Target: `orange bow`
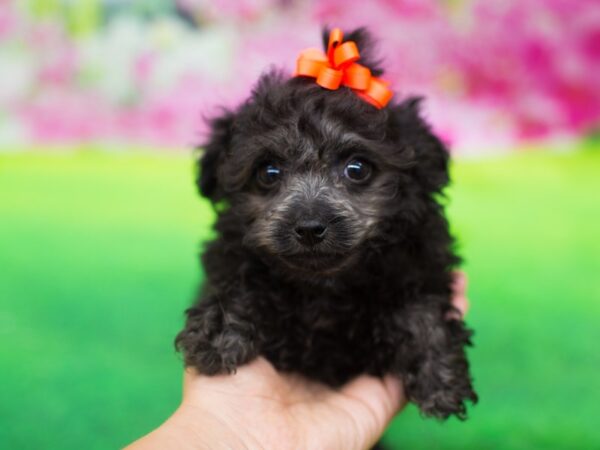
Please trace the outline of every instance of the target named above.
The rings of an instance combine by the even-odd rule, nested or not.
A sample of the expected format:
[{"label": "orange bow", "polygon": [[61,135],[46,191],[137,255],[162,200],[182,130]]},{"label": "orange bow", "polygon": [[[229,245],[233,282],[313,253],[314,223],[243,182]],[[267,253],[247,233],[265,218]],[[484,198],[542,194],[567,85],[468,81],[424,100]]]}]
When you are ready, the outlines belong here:
[{"label": "orange bow", "polygon": [[342,85],[348,86],[364,100],[380,109],[386,106],[394,94],[388,87],[388,83],[371,75],[371,71],[366,67],[355,62],[360,58],[358,49],[354,41],[343,42],[343,33],[339,28],[335,28],[330,33],[327,54],[320,50],[312,48],[302,51],[297,60],[296,76],[304,76],[316,78],[316,83],[326,89],[336,90]]}]

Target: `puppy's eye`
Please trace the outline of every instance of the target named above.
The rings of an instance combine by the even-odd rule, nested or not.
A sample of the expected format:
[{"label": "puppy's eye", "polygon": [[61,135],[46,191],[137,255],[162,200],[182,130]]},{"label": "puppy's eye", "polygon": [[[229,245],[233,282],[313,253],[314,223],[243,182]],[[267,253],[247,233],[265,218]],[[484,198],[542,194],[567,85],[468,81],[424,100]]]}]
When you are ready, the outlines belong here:
[{"label": "puppy's eye", "polygon": [[265,164],[259,168],[257,172],[257,179],[260,185],[264,187],[270,187],[276,184],[280,179],[282,175],[282,170],[276,166],[272,164]]},{"label": "puppy's eye", "polygon": [[365,161],[358,159],[352,159],[345,167],[344,172],[344,176],[350,180],[354,182],[363,182],[367,180],[370,176],[372,172],[372,168],[370,164]]}]

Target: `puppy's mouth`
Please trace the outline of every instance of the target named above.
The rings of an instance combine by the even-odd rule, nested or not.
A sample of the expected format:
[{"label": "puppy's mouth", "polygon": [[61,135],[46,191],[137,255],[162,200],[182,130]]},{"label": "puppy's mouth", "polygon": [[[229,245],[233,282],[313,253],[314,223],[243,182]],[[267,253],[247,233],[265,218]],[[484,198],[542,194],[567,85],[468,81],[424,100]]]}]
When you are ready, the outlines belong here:
[{"label": "puppy's mouth", "polygon": [[347,255],[336,253],[314,252],[304,252],[285,255],[281,255],[280,258],[286,265],[296,270],[317,274],[321,273],[325,275],[337,271],[346,265],[348,259]]}]

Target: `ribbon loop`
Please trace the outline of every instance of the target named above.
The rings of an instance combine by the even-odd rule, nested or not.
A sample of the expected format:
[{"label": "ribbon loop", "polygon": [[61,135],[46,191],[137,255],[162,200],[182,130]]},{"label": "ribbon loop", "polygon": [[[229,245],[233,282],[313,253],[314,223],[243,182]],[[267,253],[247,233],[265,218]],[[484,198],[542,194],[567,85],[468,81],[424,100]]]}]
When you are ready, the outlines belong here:
[{"label": "ribbon loop", "polygon": [[372,105],[380,109],[386,106],[394,94],[389,88],[387,82],[373,76],[368,68],[357,63],[360,58],[359,52],[355,42],[351,41],[343,42],[343,33],[339,28],[335,28],[330,32],[327,53],[313,48],[302,51],[297,60],[295,76],[302,76],[314,78],[319,86],[331,90],[336,90],[342,85],[351,88],[358,96]]},{"label": "ribbon loop", "polygon": [[343,84],[353,89],[363,90],[368,89],[371,78],[371,74],[370,70],[366,67],[356,63],[354,63],[347,67],[344,72]]},{"label": "ribbon loop", "polygon": [[328,60],[323,53],[323,52],[317,49],[308,49],[303,51],[297,61],[296,75],[317,78],[321,70],[328,66]]},{"label": "ribbon loop", "polygon": [[335,49],[343,40],[343,34],[342,30],[338,28],[334,28],[330,33],[328,43],[327,52],[327,56],[330,61],[334,60],[333,59],[333,53]]},{"label": "ribbon loop", "polygon": [[343,76],[343,72],[329,67],[324,67],[319,73],[316,82],[321,86],[327,89],[334,90],[338,89],[342,81]]},{"label": "ribbon loop", "polygon": [[393,95],[392,91],[388,88],[385,82],[377,78],[372,78],[368,88],[361,93],[372,101],[371,103],[380,108],[384,107],[391,99]]},{"label": "ribbon loop", "polygon": [[333,53],[333,62],[335,67],[340,67],[348,65],[358,60],[360,56],[358,49],[355,43],[351,41],[348,41],[336,47]]}]

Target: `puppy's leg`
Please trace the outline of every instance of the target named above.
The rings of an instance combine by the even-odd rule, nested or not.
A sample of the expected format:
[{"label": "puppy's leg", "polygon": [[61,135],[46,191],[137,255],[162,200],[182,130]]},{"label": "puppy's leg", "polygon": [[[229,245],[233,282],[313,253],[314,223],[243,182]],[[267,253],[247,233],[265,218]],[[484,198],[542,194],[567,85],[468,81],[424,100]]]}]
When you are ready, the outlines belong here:
[{"label": "puppy's leg", "polygon": [[187,311],[188,318],[185,327],[176,338],[176,346],[178,350],[183,351],[186,365],[195,367],[200,373],[210,375],[235,372],[237,367],[246,363],[255,358],[258,354],[255,337],[255,326],[244,316],[242,307],[237,311],[231,301],[228,305],[223,305],[215,296],[204,298],[200,303]]},{"label": "puppy's leg", "polygon": [[477,396],[473,389],[465,347],[471,344],[470,339],[471,333],[461,320],[448,320],[443,313],[430,308],[416,308],[403,318],[403,328],[408,329],[410,337],[404,345],[403,355],[398,355],[405,360],[397,362],[405,367],[402,375],[408,399],[416,403],[424,415],[445,419],[453,415],[464,421],[466,417],[466,401],[477,402]]}]

